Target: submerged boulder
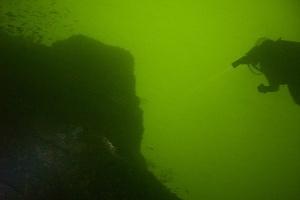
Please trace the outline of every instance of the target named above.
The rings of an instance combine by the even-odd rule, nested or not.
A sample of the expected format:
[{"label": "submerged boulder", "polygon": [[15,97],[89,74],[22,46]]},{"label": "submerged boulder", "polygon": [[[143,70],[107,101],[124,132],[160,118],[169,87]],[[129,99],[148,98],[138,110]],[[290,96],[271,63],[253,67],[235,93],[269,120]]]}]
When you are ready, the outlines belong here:
[{"label": "submerged boulder", "polygon": [[55,43],[50,47],[33,43],[23,38],[10,36],[4,33],[0,33],[0,74],[1,94],[0,116],[1,120],[0,147],[0,197],[5,194],[8,199],[28,199],[32,200],[59,199],[144,200],[174,200],[179,199],[157,180],[148,170],[140,151],[143,129],[143,117],[138,98],[135,92],[134,59],[129,52],[121,48],[109,46],[85,36],[79,35]]}]

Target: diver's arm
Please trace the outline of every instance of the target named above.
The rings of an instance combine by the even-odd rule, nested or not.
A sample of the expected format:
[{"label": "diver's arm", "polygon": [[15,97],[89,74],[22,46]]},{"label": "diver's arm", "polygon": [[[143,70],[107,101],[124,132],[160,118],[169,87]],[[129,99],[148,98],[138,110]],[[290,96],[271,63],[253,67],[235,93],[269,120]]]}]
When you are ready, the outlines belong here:
[{"label": "diver's arm", "polygon": [[272,73],[265,73],[267,72],[264,73],[267,80],[269,84],[269,85],[260,84],[258,87],[258,91],[262,93],[275,92],[279,90],[280,84],[280,83],[276,75],[275,73],[275,75]]}]

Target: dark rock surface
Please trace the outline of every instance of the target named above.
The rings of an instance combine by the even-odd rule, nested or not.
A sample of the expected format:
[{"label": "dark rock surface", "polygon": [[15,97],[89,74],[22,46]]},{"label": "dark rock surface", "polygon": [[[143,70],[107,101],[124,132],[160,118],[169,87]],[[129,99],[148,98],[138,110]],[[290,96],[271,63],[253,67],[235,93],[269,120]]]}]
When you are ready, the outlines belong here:
[{"label": "dark rock surface", "polygon": [[67,200],[80,199],[91,200],[95,199],[108,200],[174,200],[179,199],[157,180],[148,170],[140,151],[143,129],[143,122],[142,111],[139,106],[139,100],[135,93],[134,60],[130,53],[120,48],[109,46],[84,36],[74,36],[66,40],[57,42],[49,47],[33,43],[23,38],[10,36],[1,31],[0,36],[0,70],[1,100],[0,115],[1,119],[0,142],[0,199],[45,200],[50,199],[57,200],[62,199]]}]

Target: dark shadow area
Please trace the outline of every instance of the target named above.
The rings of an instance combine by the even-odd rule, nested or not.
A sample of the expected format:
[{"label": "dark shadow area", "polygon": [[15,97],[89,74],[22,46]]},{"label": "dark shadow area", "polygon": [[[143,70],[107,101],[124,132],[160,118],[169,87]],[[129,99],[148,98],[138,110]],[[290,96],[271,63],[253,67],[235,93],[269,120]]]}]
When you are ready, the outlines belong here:
[{"label": "dark shadow area", "polygon": [[234,68],[242,64],[247,64],[251,68],[260,72],[265,75],[269,83],[268,86],[262,84],[258,86],[258,91],[262,93],[275,92],[279,90],[280,85],[287,85],[289,89],[291,95],[296,103],[300,106],[300,42],[286,41],[280,39],[276,41],[265,39],[258,44],[254,47],[244,56],[240,58],[232,64]]},{"label": "dark shadow area", "polygon": [[178,198],[157,180],[148,170],[140,150],[143,131],[143,118],[139,100],[135,93],[134,60],[130,53],[120,48],[109,46],[84,36],[74,36],[66,40],[59,41],[49,47],[37,44],[20,37],[11,36],[0,31],[0,81],[1,89],[0,124],[0,199],[45,200],[71,200],[76,199],[95,200],[178,200]]}]

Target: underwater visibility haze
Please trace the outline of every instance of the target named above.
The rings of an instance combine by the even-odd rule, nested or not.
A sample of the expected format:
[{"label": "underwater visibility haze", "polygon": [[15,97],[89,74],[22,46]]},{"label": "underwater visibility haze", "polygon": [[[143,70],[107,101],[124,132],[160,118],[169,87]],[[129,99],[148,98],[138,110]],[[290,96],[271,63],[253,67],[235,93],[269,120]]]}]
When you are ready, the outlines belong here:
[{"label": "underwater visibility haze", "polygon": [[[300,64],[298,70],[287,65],[299,64],[300,54],[300,2],[296,0],[219,0],[213,1],[191,0],[85,0],[46,0],[0,0],[0,27],[12,35],[30,38],[36,43],[49,47],[55,42],[65,40],[73,35],[85,35],[102,43],[123,49],[132,55],[135,79],[135,91],[140,100],[140,107],[143,112],[143,135],[141,139],[141,150],[149,170],[154,173],[158,180],[183,200],[298,200],[300,196],[300,112],[298,86],[300,78],[292,82],[281,82],[280,89],[257,87],[261,84],[267,87],[269,83],[269,77],[281,76],[283,71],[266,73],[250,66],[251,71],[246,64],[261,64],[261,70],[265,64],[288,63],[280,66],[289,69],[289,74],[299,74]],[[268,60],[263,55],[256,60],[241,60],[254,47],[262,47],[268,41],[286,46],[278,49],[288,56],[278,60],[278,54],[266,53]],[[287,43],[295,45],[290,52]],[[129,73],[116,68],[118,73]],[[113,55],[111,60],[120,58]],[[290,62],[291,56],[296,61]],[[107,145],[113,145],[108,142],[103,142]],[[270,51],[275,49],[274,43]],[[265,92],[271,90],[275,92]]]}]

